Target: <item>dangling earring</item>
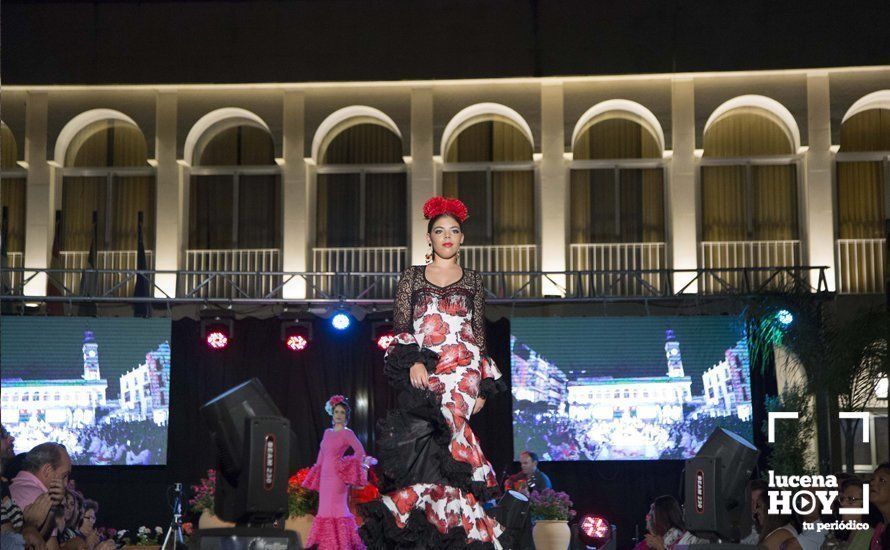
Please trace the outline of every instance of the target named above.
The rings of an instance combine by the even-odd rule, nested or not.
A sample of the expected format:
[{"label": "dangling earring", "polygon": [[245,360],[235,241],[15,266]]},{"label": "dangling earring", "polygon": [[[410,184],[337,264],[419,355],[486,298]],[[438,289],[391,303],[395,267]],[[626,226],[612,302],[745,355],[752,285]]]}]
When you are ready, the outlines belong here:
[{"label": "dangling earring", "polygon": [[429,249],[428,253],[425,255],[426,263],[429,264],[432,262],[432,256],[433,258],[432,251],[432,244],[428,242]]}]

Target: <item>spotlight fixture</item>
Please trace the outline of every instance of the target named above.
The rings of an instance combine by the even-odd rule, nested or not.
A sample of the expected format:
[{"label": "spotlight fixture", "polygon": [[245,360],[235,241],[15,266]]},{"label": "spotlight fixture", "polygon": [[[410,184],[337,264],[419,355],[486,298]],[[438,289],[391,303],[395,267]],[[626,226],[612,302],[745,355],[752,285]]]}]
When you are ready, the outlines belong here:
[{"label": "spotlight fixture", "polygon": [[287,349],[294,352],[298,352],[303,351],[309,347],[312,339],[312,327],[311,323],[303,321],[292,321],[282,323],[281,328],[281,340]]},{"label": "spotlight fixture", "polygon": [[387,321],[373,323],[372,339],[379,348],[384,351],[389,348],[390,345],[394,339],[393,325]]},{"label": "spotlight fixture", "polygon": [[331,319],[332,326],[336,329],[341,331],[346,329],[350,326],[351,322],[350,316],[344,312],[340,312],[335,314]]},{"label": "spotlight fixture", "polygon": [[210,314],[201,316],[201,332],[202,338],[207,346],[212,350],[222,350],[227,348],[234,336],[234,325],[232,317],[226,314]]},{"label": "spotlight fixture", "polygon": [[608,547],[614,547],[614,527],[607,520],[600,516],[588,514],[582,517],[578,524],[578,536],[581,542],[589,548],[602,549]]}]

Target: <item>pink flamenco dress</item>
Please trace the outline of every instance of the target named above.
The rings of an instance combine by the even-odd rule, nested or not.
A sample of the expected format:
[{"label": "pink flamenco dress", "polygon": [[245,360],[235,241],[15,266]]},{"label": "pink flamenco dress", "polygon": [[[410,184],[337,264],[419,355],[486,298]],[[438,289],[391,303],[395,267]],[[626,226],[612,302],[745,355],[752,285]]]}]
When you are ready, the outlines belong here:
[{"label": "pink flamenco dress", "polygon": [[[347,502],[350,486],[361,487],[368,484],[367,471],[363,464],[365,456],[364,448],[350,428],[344,428],[339,430],[327,429],[322,439],[316,464],[312,468],[303,483],[304,488],[319,491],[319,508],[304,546],[308,548],[315,546],[320,550],[364,550],[365,546],[358,534],[358,528],[353,514],[349,511]],[[354,455],[343,456],[347,448],[352,448]]]},{"label": "pink flamenco dress", "polygon": [[[485,512],[481,505],[499,491],[495,474],[469,424],[476,401],[506,390],[501,374],[488,354],[485,336],[485,295],[481,275],[465,268],[460,279],[444,288],[427,281],[423,265],[407,268],[401,277],[394,307],[394,341],[386,352],[384,372],[398,392],[398,405],[379,423],[375,433],[382,477],[381,498],[364,505],[360,534],[368,547],[390,549],[499,550],[510,545],[503,527]],[[429,376],[429,390],[414,389],[410,383],[409,372],[415,363],[424,364]]]}]

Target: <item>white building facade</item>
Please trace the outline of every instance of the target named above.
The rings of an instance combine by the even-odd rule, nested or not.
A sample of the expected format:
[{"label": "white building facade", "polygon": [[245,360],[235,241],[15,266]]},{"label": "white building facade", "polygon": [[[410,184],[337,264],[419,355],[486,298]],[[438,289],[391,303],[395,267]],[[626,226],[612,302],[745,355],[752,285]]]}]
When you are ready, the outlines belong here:
[{"label": "white building facade", "polygon": [[[882,293],[890,149],[883,127],[890,111],[890,66],[712,73],[481,80],[229,85],[92,86],[5,86],[2,98],[4,205],[10,209],[9,264],[39,268],[50,266],[56,210],[62,211],[62,267],[83,268],[88,248],[86,223],[73,212],[95,210],[100,213],[99,268],[135,269],[136,212],[144,212],[149,265],[157,270],[155,296],[189,294],[204,279],[175,274],[183,270],[394,272],[423,261],[426,248],[421,204],[433,194],[456,194],[470,204],[473,214],[462,261],[466,266],[488,271],[690,270],[664,275],[657,272],[616,283],[603,274],[554,276],[529,281],[520,277],[486,281],[489,287],[536,296],[587,293],[636,295],[650,291],[720,292],[721,280],[741,285],[741,275],[726,271],[720,279],[695,277],[696,268],[825,266],[826,287],[852,293]],[[273,275],[237,280],[243,291],[261,297],[272,291],[286,299],[312,298],[314,290],[300,277],[290,278],[279,292]],[[23,286],[24,295],[45,296],[47,279],[41,273]],[[211,283],[200,289],[199,296],[232,295],[232,285]],[[814,270],[801,274],[816,286],[821,273]],[[109,276],[102,283],[106,289],[124,281]],[[76,293],[78,280],[65,281]]]}]

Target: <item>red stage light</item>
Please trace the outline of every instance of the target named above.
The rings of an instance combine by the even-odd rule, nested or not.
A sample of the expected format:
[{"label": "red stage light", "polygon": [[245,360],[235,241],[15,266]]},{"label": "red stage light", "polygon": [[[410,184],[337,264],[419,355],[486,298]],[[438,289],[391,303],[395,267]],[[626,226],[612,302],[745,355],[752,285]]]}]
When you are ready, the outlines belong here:
[{"label": "red stage light", "polygon": [[598,548],[604,548],[611,544],[610,540],[613,536],[612,527],[608,521],[602,517],[594,515],[584,515],[579,524],[579,537],[584,544]]},{"label": "red stage light", "polygon": [[387,350],[394,339],[394,335],[391,333],[381,334],[377,339],[377,346],[382,350]]},{"label": "red stage light", "polygon": [[286,345],[290,350],[295,351],[302,351],[308,347],[308,342],[303,336],[299,335],[292,335],[287,338]]},{"label": "red stage light", "polygon": [[224,349],[228,346],[229,338],[226,332],[219,328],[209,329],[206,338],[206,343],[211,349],[218,350]]},{"label": "red stage light", "polygon": [[311,323],[303,321],[289,321],[283,323],[281,327],[281,340],[289,351],[296,352],[302,352],[308,348],[312,339],[312,328]]}]

